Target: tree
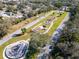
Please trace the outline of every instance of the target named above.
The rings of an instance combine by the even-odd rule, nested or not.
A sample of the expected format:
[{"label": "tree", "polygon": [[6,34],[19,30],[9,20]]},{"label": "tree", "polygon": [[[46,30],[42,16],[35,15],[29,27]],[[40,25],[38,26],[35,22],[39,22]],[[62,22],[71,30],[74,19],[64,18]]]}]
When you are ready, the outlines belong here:
[{"label": "tree", "polygon": [[7,27],[6,29],[5,24],[0,24],[0,38],[4,36],[6,33],[7,35]]},{"label": "tree", "polygon": [[11,19],[7,18],[0,17],[0,37],[3,37],[6,33],[7,35],[9,27],[13,25],[12,23],[13,23]]},{"label": "tree", "polygon": [[22,34],[26,33],[26,28],[22,28],[22,30],[21,28]]},{"label": "tree", "polygon": [[[73,8],[73,15],[71,15],[71,17],[74,16],[74,18],[71,18],[74,20],[69,20],[66,24],[65,22],[66,25],[64,29],[65,30],[63,30],[58,42],[57,43],[54,47],[53,52],[52,50],[53,55],[51,55],[55,57],[55,58],[59,56],[62,56],[63,58],[64,59],[68,59],[68,58],[72,59],[76,59],[77,58],[78,59],[79,57],[78,58],[79,54],[78,52],[79,52],[78,48],[79,50],[79,35],[78,37],[79,33],[79,24],[78,26],[79,22],[79,19],[78,21],[79,17],[79,12],[75,11],[78,10],[77,8],[79,7],[75,8],[75,10]],[[71,11],[72,11],[72,10],[71,9]],[[59,50],[60,50],[60,51],[59,52]]]},{"label": "tree", "polygon": [[21,22],[21,19],[16,19],[15,22],[15,24],[17,24]]},{"label": "tree", "polygon": [[4,5],[0,0],[0,10],[3,10],[1,9],[5,6]]},{"label": "tree", "polygon": [[47,44],[49,44],[50,39],[48,35],[46,34],[33,33],[31,33],[31,38],[30,43],[29,43],[31,48],[36,49],[38,49],[38,47],[42,47],[46,45]]},{"label": "tree", "polygon": [[12,12],[16,14],[17,12],[17,7],[13,5],[7,5],[6,8],[6,12]]},{"label": "tree", "polygon": [[49,36],[46,34],[41,34],[32,32],[31,34],[31,38],[29,39],[31,39],[29,43],[29,50],[27,54],[26,55],[26,59],[32,59],[31,55],[32,55],[38,51],[39,51],[39,46],[41,48],[47,44],[51,43],[49,42],[50,40]]},{"label": "tree", "polygon": [[64,5],[60,2],[56,2],[54,5],[55,7],[59,8]]}]

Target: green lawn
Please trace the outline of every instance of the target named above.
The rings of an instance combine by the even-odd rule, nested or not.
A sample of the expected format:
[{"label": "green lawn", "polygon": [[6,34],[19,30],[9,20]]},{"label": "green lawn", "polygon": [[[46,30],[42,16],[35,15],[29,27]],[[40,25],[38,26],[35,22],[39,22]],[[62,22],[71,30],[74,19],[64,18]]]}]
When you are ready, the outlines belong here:
[{"label": "green lawn", "polygon": [[[30,36],[31,35],[27,33],[23,35],[18,37],[13,38],[6,42],[1,46],[0,47],[0,59],[3,59],[3,51],[6,46],[12,43],[22,40],[27,40]],[[44,21],[49,18],[51,17],[49,16],[47,17],[36,24],[28,29],[27,28],[27,32],[28,32],[34,27],[40,23]],[[48,14],[50,12],[45,13]]]},{"label": "green lawn", "polygon": [[[13,38],[5,43],[1,46],[0,47],[0,59],[3,59],[3,57],[2,54],[3,56],[3,51],[6,46],[12,43],[16,42],[20,40],[28,40],[26,39],[30,37],[30,34],[29,33],[25,33],[24,35],[17,37]],[[56,21],[50,30],[48,34],[51,35],[57,28],[66,15],[67,13],[66,12],[62,15],[60,16],[62,17],[58,17],[57,21]],[[28,32],[33,28],[39,24],[44,22],[46,20],[50,18],[51,16],[51,15],[47,17],[36,24],[28,29],[27,28],[27,32]],[[33,58],[34,59],[37,54],[38,53],[35,54],[32,56]],[[49,12],[48,11],[48,13],[49,13]],[[53,15],[53,14],[52,13],[52,15]]]},{"label": "green lawn", "polygon": [[48,33],[50,35],[50,37],[53,33],[57,28],[63,20],[64,18],[67,14],[67,12],[63,12],[65,13],[63,14],[59,17],[57,19],[54,23],[52,27]]},{"label": "green lawn", "polygon": [[[41,26],[45,24],[45,21],[47,21],[47,20],[51,19],[52,16],[56,16],[57,15],[57,13],[55,13],[53,14],[53,13],[48,17],[43,20],[40,22],[36,24],[35,24],[35,26],[39,25],[38,27],[35,28],[36,30],[39,26]],[[44,33],[46,30],[40,30],[38,31],[39,33]],[[50,25],[51,25],[51,23],[49,25],[46,25],[46,28],[49,28]],[[40,25],[39,24],[40,24]],[[33,26],[34,27],[34,26]]]},{"label": "green lawn", "polygon": [[39,22],[33,26],[31,27],[27,30],[28,32],[33,28],[41,23],[42,23],[46,20],[50,18],[52,14],[50,15]]},{"label": "green lawn", "polygon": [[[65,13],[59,17],[58,18],[55,22],[52,27],[48,33],[50,35],[50,37],[53,33],[57,28],[63,20],[64,18],[67,14],[67,12],[63,12]],[[31,57],[33,58],[31,59],[36,59],[36,57],[39,53],[40,52],[36,52],[36,53],[30,56]],[[57,15],[56,13],[55,16]]]},{"label": "green lawn", "polygon": [[[67,14],[67,12],[63,12],[65,13],[63,14],[59,17],[57,19],[48,33],[50,36],[52,35],[54,31],[55,31],[62,21]],[[36,59],[36,56],[40,53],[38,52],[35,53],[30,56],[30,58],[35,59]],[[56,13],[55,16],[57,15]]]}]

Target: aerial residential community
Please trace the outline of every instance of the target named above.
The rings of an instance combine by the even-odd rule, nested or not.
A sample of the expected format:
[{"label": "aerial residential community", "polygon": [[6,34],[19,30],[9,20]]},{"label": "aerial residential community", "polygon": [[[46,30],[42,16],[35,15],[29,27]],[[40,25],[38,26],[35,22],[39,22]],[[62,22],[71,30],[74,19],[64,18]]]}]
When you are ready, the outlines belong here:
[{"label": "aerial residential community", "polygon": [[79,59],[79,1],[77,0],[0,0],[0,59]]}]

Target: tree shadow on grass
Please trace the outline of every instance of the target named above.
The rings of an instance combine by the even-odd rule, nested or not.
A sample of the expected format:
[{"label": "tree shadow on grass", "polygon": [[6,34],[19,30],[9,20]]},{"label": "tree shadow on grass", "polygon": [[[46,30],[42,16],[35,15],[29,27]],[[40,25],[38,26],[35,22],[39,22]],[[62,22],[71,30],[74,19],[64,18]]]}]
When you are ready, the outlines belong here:
[{"label": "tree shadow on grass", "polygon": [[24,35],[21,33],[19,34],[15,34],[11,37],[16,37]]}]

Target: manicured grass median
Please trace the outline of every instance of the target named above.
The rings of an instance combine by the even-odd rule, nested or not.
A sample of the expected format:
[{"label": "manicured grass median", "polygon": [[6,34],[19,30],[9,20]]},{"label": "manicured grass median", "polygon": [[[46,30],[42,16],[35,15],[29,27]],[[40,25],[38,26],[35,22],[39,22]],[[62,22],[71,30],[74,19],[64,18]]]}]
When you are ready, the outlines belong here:
[{"label": "manicured grass median", "polygon": [[[13,38],[6,42],[1,46],[0,47],[0,59],[3,59],[3,51],[6,46],[12,43],[22,40],[27,40],[30,36],[30,34],[26,33],[24,35]],[[43,19],[39,22],[33,26],[26,30],[28,31],[40,23],[44,21],[49,18],[51,17],[49,16]]]},{"label": "manicured grass median", "polygon": [[63,20],[67,14],[67,12],[64,12],[64,14],[57,18],[57,19],[54,23],[52,27],[48,33],[50,35],[50,37],[53,33],[57,28]]},{"label": "manicured grass median", "polygon": [[[3,59],[3,51],[6,46],[12,43],[16,42],[20,40],[27,40],[30,36],[30,34],[29,33],[25,33],[24,35],[13,38],[5,43],[1,46],[0,47],[0,59]],[[55,22],[52,27],[48,33],[49,35],[53,35],[52,34],[57,28],[60,24],[64,18],[66,16],[67,12],[63,12],[65,13],[59,17],[58,18]],[[39,24],[44,22],[45,20],[50,19],[51,15],[47,17],[42,20],[33,26],[28,29],[27,28],[27,32],[28,32],[33,28]],[[30,56],[34,58],[32,59],[35,59],[35,57],[37,54],[37,53],[32,56]],[[52,15],[53,15],[53,14],[52,13]]]}]

